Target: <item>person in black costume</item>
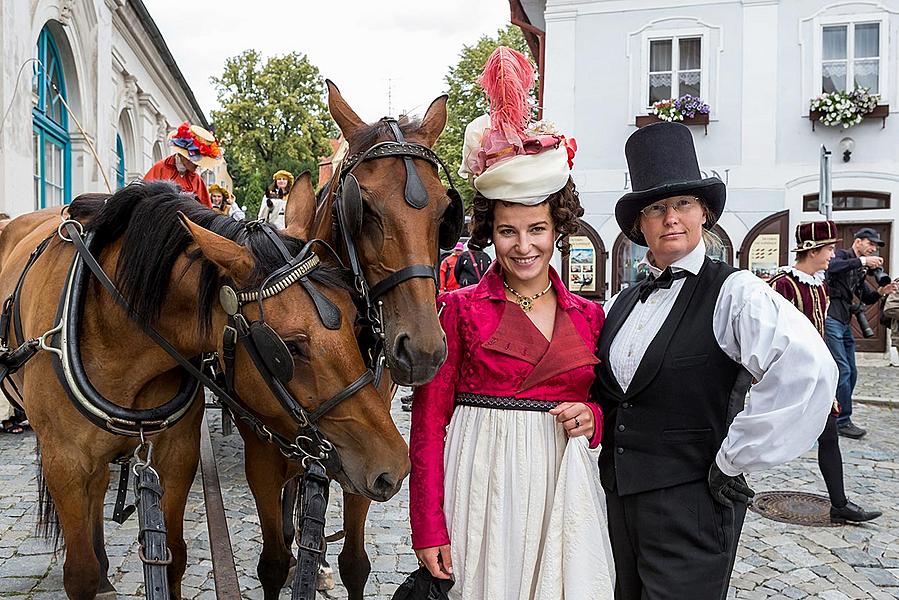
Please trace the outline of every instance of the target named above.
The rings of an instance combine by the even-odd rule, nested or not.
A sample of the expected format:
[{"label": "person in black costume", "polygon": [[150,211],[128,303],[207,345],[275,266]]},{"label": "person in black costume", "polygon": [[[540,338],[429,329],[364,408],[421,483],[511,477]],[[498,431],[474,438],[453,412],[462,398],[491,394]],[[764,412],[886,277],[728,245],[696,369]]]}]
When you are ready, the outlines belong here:
[{"label": "person in black costume", "polygon": [[[604,420],[600,474],[607,496],[609,528],[616,569],[615,600],[725,599],[748,500],[754,495],[742,474],[789,461],[811,448],[824,427],[836,389],[837,369],[823,340],[808,320],[754,275],[705,256],[704,234],[724,212],[725,186],[719,179],[701,177],[690,130],[678,123],[660,123],[637,130],[624,147],[634,191],[620,198],[614,213],[623,233],[637,244],[650,247],[643,263],[651,272],[645,280],[624,290],[606,304],[607,316],[600,338],[594,396],[602,405]],[[754,378],[756,382],[747,401],[746,393]]]},{"label": "person in black costume", "polygon": [[827,344],[839,368],[839,378],[836,395],[840,408],[837,424],[838,434],[858,440],[865,435],[866,430],[852,423],[852,397],[858,374],[855,359],[855,342],[851,327],[852,309],[856,297],[864,304],[874,304],[897,289],[896,284],[892,282],[875,290],[866,282],[867,270],[884,266],[884,258],[875,255],[885,243],[873,228],[861,228],[855,235],[851,247],[847,249],[838,249],[827,270],[827,281],[830,291],[830,305],[825,323]]}]

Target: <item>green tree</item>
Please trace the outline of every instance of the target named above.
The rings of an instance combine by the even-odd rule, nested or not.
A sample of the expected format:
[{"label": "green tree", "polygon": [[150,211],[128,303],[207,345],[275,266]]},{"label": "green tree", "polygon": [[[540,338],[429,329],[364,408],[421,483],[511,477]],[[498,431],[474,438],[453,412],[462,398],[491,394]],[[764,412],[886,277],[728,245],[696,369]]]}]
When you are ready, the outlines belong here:
[{"label": "green tree", "polygon": [[226,60],[222,76],[210,78],[216,89],[221,110],[211,112],[216,134],[224,150],[238,203],[247,205],[248,216],[255,216],[266,185],[270,185],[272,173],[284,168],[296,175],[308,169],[316,182],[318,158],[330,154],[329,137],[337,135],[336,127],[328,113],[325,84],[318,69],[303,54],[295,53],[272,57],[264,61],[257,50],[248,50]]},{"label": "green tree", "polygon": [[486,96],[477,81],[490,54],[499,46],[508,46],[532,57],[520,29],[513,25],[509,25],[492,37],[484,35],[475,44],[463,46],[457,65],[451,67],[445,78],[449,97],[447,125],[434,149],[446,163],[453,175],[468,207],[474,191],[467,181],[459,182],[455,175],[461,163],[461,157],[465,128],[473,119],[488,112],[489,105]]}]

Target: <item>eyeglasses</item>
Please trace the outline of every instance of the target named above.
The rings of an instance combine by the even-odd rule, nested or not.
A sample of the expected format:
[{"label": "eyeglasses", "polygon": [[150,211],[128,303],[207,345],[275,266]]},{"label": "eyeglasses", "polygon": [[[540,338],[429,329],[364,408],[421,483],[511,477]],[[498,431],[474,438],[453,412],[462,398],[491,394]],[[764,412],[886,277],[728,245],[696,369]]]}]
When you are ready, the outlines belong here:
[{"label": "eyeglasses", "polygon": [[641,210],[641,214],[648,218],[655,219],[663,218],[667,215],[669,208],[673,208],[675,212],[683,214],[689,211],[699,203],[698,198],[683,198],[676,201],[671,204],[657,203],[649,205]]}]

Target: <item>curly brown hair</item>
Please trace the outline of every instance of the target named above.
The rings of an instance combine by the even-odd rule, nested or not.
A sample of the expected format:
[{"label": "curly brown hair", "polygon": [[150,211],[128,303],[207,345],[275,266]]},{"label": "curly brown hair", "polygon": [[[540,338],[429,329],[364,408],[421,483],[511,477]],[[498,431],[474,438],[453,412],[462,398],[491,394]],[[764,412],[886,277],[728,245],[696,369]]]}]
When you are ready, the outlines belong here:
[{"label": "curly brown hair", "polygon": [[[584,210],[580,203],[578,193],[573,180],[570,177],[567,183],[561,190],[552,194],[544,201],[549,203],[550,213],[554,229],[559,236],[556,241],[556,247],[563,256],[568,255],[570,251],[568,236],[576,233],[579,228],[579,218],[583,216]],[[492,239],[494,223],[494,210],[497,203],[503,201],[486,198],[477,192],[472,201],[471,238],[472,243],[482,248],[492,244]]]}]

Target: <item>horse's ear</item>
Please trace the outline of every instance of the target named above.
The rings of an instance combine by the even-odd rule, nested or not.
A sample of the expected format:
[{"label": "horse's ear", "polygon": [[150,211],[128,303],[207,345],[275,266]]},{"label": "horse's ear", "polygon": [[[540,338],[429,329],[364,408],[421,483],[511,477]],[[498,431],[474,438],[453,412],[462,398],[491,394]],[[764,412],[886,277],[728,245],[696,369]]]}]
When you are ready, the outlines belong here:
[{"label": "horse's ear", "polygon": [[447,105],[448,95],[442,95],[433,101],[429,107],[417,132],[424,137],[429,147],[433,146],[444,129],[447,121]]},{"label": "horse's ear", "polygon": [[348,138],[357,130],[367,124],[360,118],[344,99],[336,85],[330,80],[326,80],[326,84],[328,89],[328,104],[330,113],[345,137]]},{"label": "horse's ear", "polygon": [[247,282],[254,266],[253,258],[246,248],[224,237],[214,233],[190,221],[182,212],[178,213],[182,225],[187,229],[200,251],[206,258],[214,263],[239,284]]},{"label": "horse's ear", "polygon": [[311,176],[308,171],[304,171],[296,180],[289,193],[285,209],[285,232],[294,237],[305,240],[309,239],[316,210],[316,200],[311,180]]}]

